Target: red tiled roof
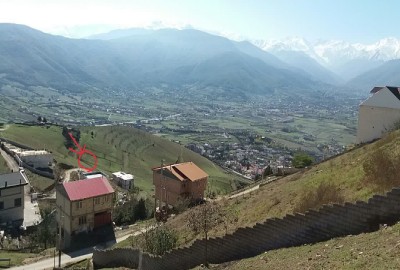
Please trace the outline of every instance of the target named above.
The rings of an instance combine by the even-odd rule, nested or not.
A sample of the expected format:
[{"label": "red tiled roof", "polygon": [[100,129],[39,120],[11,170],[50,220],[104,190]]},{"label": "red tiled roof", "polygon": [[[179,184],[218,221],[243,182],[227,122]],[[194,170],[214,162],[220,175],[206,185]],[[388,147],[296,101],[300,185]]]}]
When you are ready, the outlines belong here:
[{"label": "red tiled roof", "polygon": [[113,193],[114,191],[107,179],[103,177],[94,178],[64,183],[63,182],[63,186],[67,194],[68,198],[72,201],[80,200],[92,197]]},{"label": "red tiled roof", "polygon": [[[208,177],[207,173],[205,172],[192,162],[186,162],[184,163],[174,164],[168,165],[163,167],[164,170],[167,170],[171,172],[178,180],[182,181],[186,179],[190,180],[191,181],[195,181]],[[152,169],[153,171],[157,171],[161,169],[161,167],[157,167]]]}]

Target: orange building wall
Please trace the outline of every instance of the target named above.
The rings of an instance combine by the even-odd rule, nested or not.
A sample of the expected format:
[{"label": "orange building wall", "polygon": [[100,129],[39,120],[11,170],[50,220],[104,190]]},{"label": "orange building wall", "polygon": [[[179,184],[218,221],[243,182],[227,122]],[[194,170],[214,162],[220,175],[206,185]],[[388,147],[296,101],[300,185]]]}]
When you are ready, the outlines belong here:
[{"label": "orange building wall", "polygon": [[207,178],[202,179],[194,182],[188,180],[184,181],[176,180],[164,175],[163,176],[155,171],[153,173],[153,183],[155,186],[155,198],[164,202],[171,205],[176,205],[180,198],[185,195],[189,195],[194,199],[200,199],[204,198],[204,192],[206,188],[207,182]]}]

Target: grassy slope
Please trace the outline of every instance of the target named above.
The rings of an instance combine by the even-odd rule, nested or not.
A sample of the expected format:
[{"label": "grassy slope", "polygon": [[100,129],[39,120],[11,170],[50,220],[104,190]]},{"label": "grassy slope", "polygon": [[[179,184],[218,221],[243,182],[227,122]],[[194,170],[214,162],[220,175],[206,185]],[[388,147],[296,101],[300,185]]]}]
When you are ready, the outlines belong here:
[{"label": "grassy slope", "polygon": [[[10,265],[13,266],[21,265],[24,260],[25,259],[30,258],[35,256],[35,254],[30,253],[12,252],[0,251],[0,258],[10,258],[11,260]],[[8,262],[0,262],[0,268],[8,268]]]},{"label": "grassy slope", "polygon": [[211,269],[220,270],[243,270],[247,269],[252,270],[275,269],[400,269],[400,243],[399,239],[400,231],[400,223],[393,226],[385,228],[375,232],[333,239],[328,241],[315,244],[269,251],[255,257],[238,261],[212,266]]},{"label": "grassy slope", "polygon": [[0,174],[6,173],[10,172],[10,170],[7,165],[6,161],[4,160],[3,156],[0,155]]},{"label": "grassy slope", "polygon": [[[124,127],[85,127],[81,129],[81,138],[80,143],[82,147],[85,143],[88,149],[97,155],[98,159],[98,169],[107,173],[111,173],[119,170],[123,170],[135,175],[135,184],[141,188],[148,191],[152,190],[152,173],[151,168],[160,165],[161,159],[165,159],[165,163],[171,163],[176,161],[181,150],[180,145],[149,134],[136,129]],[[77,166],[77,160],[72,153],[67,150],[63,144],[64,140],[61,132],[61,128],[53,126],[49,128],[35,126],[35,127],[12,125],[5,131],[0,134],[7,138],[35,148],[44,148],[51,151],[57,161],[66,163]],[[210,161],[199,155],[184,148],[182,148],[183,157],[184,161],[192,161],[205,171],[210,175],[210,187],[214,190],[225,192],[232,190],[230,182],[237,177],[227,173]],[[92,158],[86,154],[83,158],[91,168]],[[94,134],[93,140],[91,134],[92,130]]]},{"label": "grassy slope", "polygon": [[[257,222],[261,222],[268,218],[275,217],[282,217],[289,213],[294,212],[294,208],[300,200],[303,194],[310,190],[316,189],[320,183],[327,181],[339,187],[344,196],[346,201],[366,200],[374,194],[377,193],[372,186],[367,185],[363,181],[364,176],[363,163],[377,148],[387,148],[396,153],[400,153],[400,130],[374,143],[364,146],[322,163],[302,172],[280,179],[275,182],[262,186],[259,190],[238,198],[220,201],[224,208],[236,209],[239,213],[237,223],[229,226],[228,232],[232,232],[239,227],[251,226]],[[192,241],[196,236],[187,228],[187,221],[190,211],[185,212],[168,221],[167,224],[179,232],[179,243],[181,244]],[[220,236],[225,234],[225,230],[222,223],[211,230],[210,236]]]}]

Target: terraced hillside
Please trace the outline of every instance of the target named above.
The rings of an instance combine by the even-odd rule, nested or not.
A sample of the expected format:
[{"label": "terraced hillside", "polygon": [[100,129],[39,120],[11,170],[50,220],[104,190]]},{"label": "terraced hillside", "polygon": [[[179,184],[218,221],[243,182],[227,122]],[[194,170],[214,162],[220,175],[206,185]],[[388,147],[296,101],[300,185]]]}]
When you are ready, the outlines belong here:
[{"label": "terraced hillside", "polygon": [[[236,181],[240,180],[237,176],[231,175],[207,159],[175,143],[144,132],[133,128],[123,127],[81,127],[81,133],[80,144],[82,146],[86,144],[86,148],[96,154],[98,158],[98,169],[107,173],[110,173],[121,170],[134,174],[135,178],[135,185],[146,191],[151,191],[152,187],[152,173],[151,168],[160,165],[162,159],[164,159],[166,164],[176,162],[182,150],[182,157],[184,161],[191,161],[195,163],[209,174],[209,183],[210,189],[220,193],[225,193],[231,191],[234,187]],[[64,141],[61,128],[54,126],[48,127],[15,125],[11,125],[8,129],[0,133],[0,136],[39,149],[47,149],[52,152],[57,161],[77,166],[77,160],[74,154],[68,151],[64,145]],[[86,167],[92,167],[92,158],[85,154],[82,158],[83,163],[89,164]]]}]

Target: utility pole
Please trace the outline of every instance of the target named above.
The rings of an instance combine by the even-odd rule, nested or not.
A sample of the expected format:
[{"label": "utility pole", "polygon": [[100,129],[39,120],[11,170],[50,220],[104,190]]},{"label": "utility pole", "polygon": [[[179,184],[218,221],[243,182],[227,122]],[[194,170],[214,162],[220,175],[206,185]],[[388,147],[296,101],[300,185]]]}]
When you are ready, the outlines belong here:
[{"label": "utility pole", "polygon": [[61,213],[61,211],[59,207],[57,207],[57,209],[59,212],[60,217],[58,227],[59,234],[58,241],[58,267],[61,268],[61,242],[62,238],[61,231],[61,219],[62,221],[64,217]]}]

